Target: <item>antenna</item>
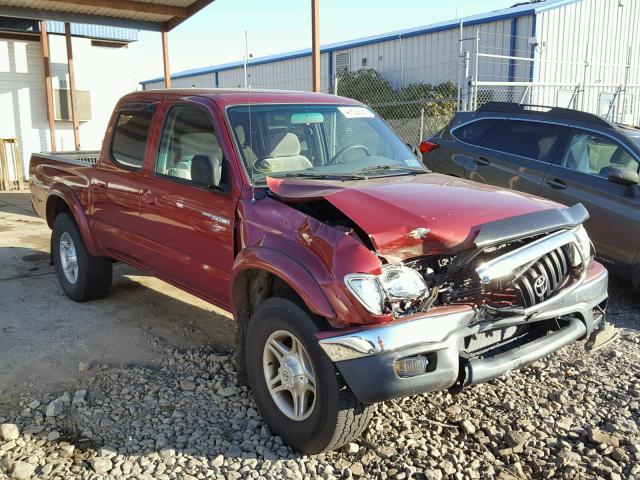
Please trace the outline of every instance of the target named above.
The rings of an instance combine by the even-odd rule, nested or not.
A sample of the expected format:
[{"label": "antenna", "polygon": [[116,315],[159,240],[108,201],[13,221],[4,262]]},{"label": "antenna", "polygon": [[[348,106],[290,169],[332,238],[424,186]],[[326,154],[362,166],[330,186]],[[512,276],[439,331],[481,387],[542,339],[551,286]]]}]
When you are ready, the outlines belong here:
[{"label": "antenna", "polygon": [[[245,40],[244,73],[245,89],[247,90],[248,98],[248,131],[250,152],[254,152],[253,143],[252,118],[251,105],[251,89],[248,80],[247,64],[249,56],[248,49],[248,34],[245,29]],[[249,169],[249,173],[251,184],[251,192],[252,196],[251,201],[252,204],[256,203],[256,199],[254,181],[253,175],[254,173],[254,165],[252,164]]]},{"label": "antenna", "polygon": [[248,89],[248,80],[247,67],[249,55],[248,50],[248,33],[246,29],[244,33],[245,39],[245,45],[244,66],[244,79],[245,89]]}]

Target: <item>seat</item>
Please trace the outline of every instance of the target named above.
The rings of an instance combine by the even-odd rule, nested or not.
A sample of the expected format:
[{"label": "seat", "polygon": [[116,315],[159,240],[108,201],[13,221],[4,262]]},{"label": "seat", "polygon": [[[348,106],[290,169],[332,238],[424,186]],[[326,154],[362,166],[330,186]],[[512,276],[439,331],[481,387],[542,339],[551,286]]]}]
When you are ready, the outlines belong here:
[{"label": "seat", "polygon": [[222,172],[222,162],[220,157],[216,154],[208,155],[197,154],[199,155],[194,155],[191,161],[191,180],[196,183],[207,186],[219,186]]},{"label": "seat", "polygon": [[308,169],[314,166],[307,157],[300,155],[301,147],[300,141],[295,134],[288,132],[280,132],[282,133],[273,134],[270,143],[270,152],[268,156],[260,161],[256,167],[260,172],[295,171]]},{"label": "seat", "polygon": [[235,127],[236,136],[241,151],[244,157],[245,162],[249,165],[253,165],[253,163],[257,160],[257,156],[251,147],[247,142],[247,140],[244,127],[241,124]]},{"label": "seat", "polygon": [[565,161],[565,167],[577,171],[584,173],[591,173],[589,162],[588,139],[590,138],[585,134],[578,134],[573,139]]}]

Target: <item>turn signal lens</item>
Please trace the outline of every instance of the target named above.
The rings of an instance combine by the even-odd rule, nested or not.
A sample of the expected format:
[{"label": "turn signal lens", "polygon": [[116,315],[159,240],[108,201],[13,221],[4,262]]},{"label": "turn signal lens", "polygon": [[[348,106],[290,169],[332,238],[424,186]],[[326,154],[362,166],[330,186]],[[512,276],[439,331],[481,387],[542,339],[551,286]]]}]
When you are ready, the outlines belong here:
[{"label": "turn signal lens", "polygon": [[399,359],[394,362],[394,368],[398,376],[405,378],[420,375],[425,373],[429,364],[429,360],[424,355],[417,355],[419,356],[407,357]]},{"label": "turn signal lens", "polygon": [[385,296],[381,285],[376,276],[361,274],[353,274],[345,276],[345,283],[349,289],[356,297],[366,309],[372,313],[380,315],[383,312]]}]

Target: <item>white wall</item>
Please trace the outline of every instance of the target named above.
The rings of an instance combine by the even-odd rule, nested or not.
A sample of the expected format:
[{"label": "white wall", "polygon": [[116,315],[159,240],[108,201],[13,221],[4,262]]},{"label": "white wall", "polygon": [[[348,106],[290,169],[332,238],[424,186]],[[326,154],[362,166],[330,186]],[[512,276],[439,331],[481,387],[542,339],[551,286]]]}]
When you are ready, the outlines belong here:
[{"label": "white wall", "polygon": [[[31,153],[51,149],[46,107],[42,51],[39,40],[0,39],[0,138],[18,138],[26,173]],[[104,132],[116,101],[127,92],[135,90],[137,85],[132,73],[132,58],[128,48],[93,47],[89,38],[72,38],[76,73],[76,89],[90,91],[92,108],[92,120],[80,124],[81,149],[100,149]],[[65,38],[58,35],[50,35],[50,43],[53,83],[53,88],[68,85]],[[56,138],[58,150],[74,150],[73,126],[70,121],[56,121]]]}]

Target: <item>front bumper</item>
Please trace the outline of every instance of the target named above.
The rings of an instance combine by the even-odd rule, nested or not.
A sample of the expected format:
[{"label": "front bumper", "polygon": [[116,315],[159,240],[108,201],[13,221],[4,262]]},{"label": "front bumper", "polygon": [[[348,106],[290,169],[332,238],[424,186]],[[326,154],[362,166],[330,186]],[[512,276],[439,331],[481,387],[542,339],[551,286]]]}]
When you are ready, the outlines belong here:
[{"label": "front bumper", "polygon": [[[370,403],[427,392],[480,383],[520,368],[552,353],[574,341],[585,337],[595,331],[604,319],[603,311],[607,298],[608,273],[598,262],[592,262],[584,276],[547,301],[521,312],[497,319],[483,320],[481,311],[466,305],[437,307],[427,313],[416,315],[382,326],[367,327],[342,331],[325,332],[319,339],[320,346],[335,364],[346,382],[361,402]],[[473,335],[559,318],[563,327],[529,342],[492,356],[462,357],[461,352],[464,339]],[[397,359],[426,354],[431,366],[426,373],[412,377],[402,378],[397,375],[394,366]]]}]

